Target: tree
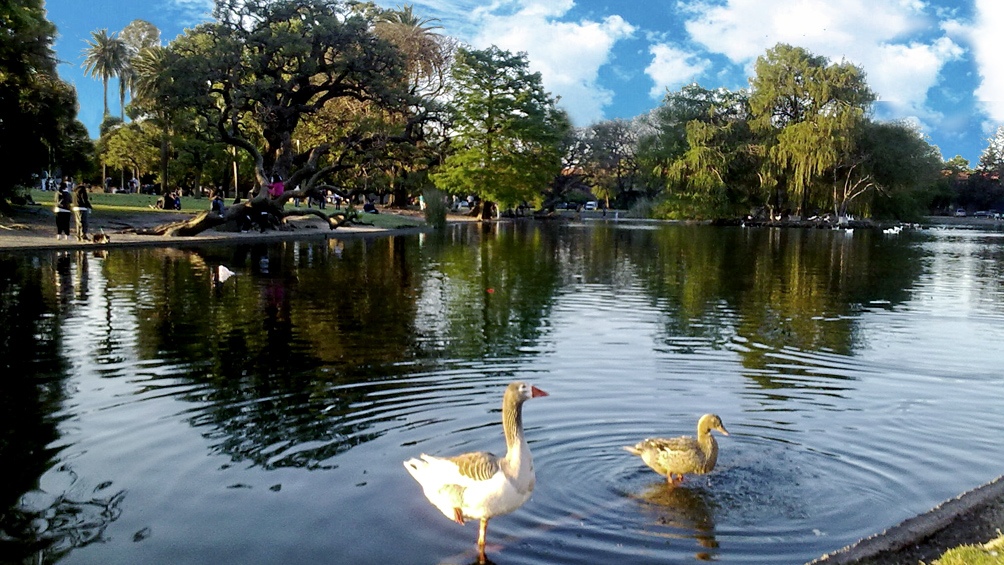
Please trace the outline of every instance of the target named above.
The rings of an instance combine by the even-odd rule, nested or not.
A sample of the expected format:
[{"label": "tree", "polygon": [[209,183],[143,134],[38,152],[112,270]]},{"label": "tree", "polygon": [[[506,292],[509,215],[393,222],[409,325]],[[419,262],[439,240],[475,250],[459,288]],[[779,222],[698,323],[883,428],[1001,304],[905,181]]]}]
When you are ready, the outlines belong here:
[{"label": "tree", "polygon": [[380,37],[393,43],[405,58],[407,80],[414,93],[424,89],[429,95],[440,90],[445,83],[448,67],[456,48],[455,41],[439,34],[435,30],[441,29],[436,19],[424,19],[414,15],[412,6],[406,5],[400,9],[383,11],[375,16],[374,32]]},{"label": "tree", "polygon": [[[295,213],[281,208],[291,198],[308,196],[340,163],[322,161],[335,145],[363,150],[378,142],[387,142],[386,137],[359,137],[297,148],[293,135],[302,121],[336,100],[351,100],[387,108],[408,108],[414,101],[404,88],[404,63],[396,47],[372,33],[373,22],[337,0],[217,0],[214,12],[217,21],[194,28],[169,46],[172,56],[160,96],[172,109],[193,109],[218,133],[221,140],[246,152],[254,159],[256,184],[249,207],[278,219]],[[301,184],[299,192],[289,191],[275,199],[264,190],[273,175],[281,176],[291,189]],[[405,123],[398,138],[407,141],[419,130],[419,119]],[[196,218],[185,230],[199,230],[208,227],[206,218]],[[244,211],[237,206],[230,208],[234,216]]]},{"label": "tree", "polygon": [[92,39],[88,42],[88,46],[84,51],[84,60],[83,67],[87,75],[100,78],[103,84],[104,94],[104,110],[103,115],[109,115],[108,98],[108,81],[112,78],[118,76],[126,64],[127,56],[126,44],[113,33],[109,34],[106,28],[92,33]]},{"label": "tree", "polygon": [[980,155],[978,168],[982,173],[997,174],[999,179],[1004,172],[1004,126],[1000,126],[996,131],[994,136],[987,139],[987,146]]},{"label": "tree", "polygon": [[593,186],[595,195],[605,201],[605,207],[609,207],[612,199],[629,200],[629,194],[634,187],[634,182],[638,172],[638,162],[636,156],[639,138],[638,128],[631,122],[621,119],[601,121],[589,127],[586,139],[588,150],[585,169]]},{"label": "tree", "polygon": [[750,129],[750,112],[748,92],[742,90],[733,92],[725,89],[705,90],[696,87],[691,89],[688,107],[693,111],[700,109],[685,125],[686,151],[672,164],[671,171],[689,200],[700,205],[696,207],[702,215],[713,217],[747,214],[762,201],[763,178],[760,174],[762,163],[762,147],[758,138]]},{"label": "tree", "polygon": [[496,203],[505,208],[513,208],[525,202],[539,203],[543,191],[560,170],[561,156],[559,145],[565,130],[570,127],[567,117],[555,108],[555,101],[543,88],[540,73],[529,73],[526,54],[513,55],[494,46],[485,50],[459,49],[453,71],[455,109],[452,124],[454,150],[432,177],[437,187],[456,195],[477,195],[483,202],[480,214],[481,220],[489,217]]},{"label": "tree", "polygon": [[916,128],[906,123],[879,123],[864,121],[855,132],[852,149],[842,155],[833,170],[833,209],[838,218],[845,217],[851,202],[871,192],[876,192],[892,204],[884,206],[889,213],[900,217],[917,214],[922,204],[912,196],[934,186],[938,178],[942,165],[940,154],[937,149],[928,143]]},{"label": "tree", "polygon": [[846,62],[832,65],[826,57],[815,56],[804,49],[784,44],[778,44],[755,62],[755,75],[751,80],[750,105],[753,131],[767,137],[768,156],[764,176],[778,178],[780,188],[790,190],[798,210],[803,216],[808,212],[813,186],[819,186],[819,181],[837,162],[841,154],[847,153],[854,139],[853,135],[875,97],[866,84],[864,72],[858,67]]},{"label": "tree", "polygon": [[157,129],[153,124],[144,121],[126,124],[122,123],[112,129],[102,140],[104,146],[101,157],[101,163],[114,168],[132,171],[133,177],[137,178],[143,174],[152,170],[156,167],[158,162],[157,143],[159,136]]},{"label": "tree", "polygon": [[160,32],[158,28],[148,21],[138,19],[129,23],[119,34],[119,38],[125,46],[125,53],[124,60],[118,72],[121,116],[124,121],[125,115],[125,100],[127,92],[131,94],[135,93],[136,72],[134,66],[134,62],[140,53],[146,48],[160,47]]},{"label": "tree", "polygon": [[31,185],[40,174],[51,174],[60,169],[63,174],[74,175],[86,167],[93,150],[85,128],[76,118],[77,108],[76,92],[71,85],[59,79],[56,69],[57,62],[52,47],[56,29],[46,18],[42,0],[23,0],[15,3],[8,2],[0,3],[0,20],[3,24],[3,33],[0,42],[0,153],[4,156],[6,165],[0,183],[0,203],[5,204],[17,185]]},{"label": "tree", "polygon": [[148,46],[141,49],[132,60],[134,97],[131,106],[136,112],[149,117],[160,129],[160,137],[159,141],[160,155],[159,179],[162,193],[166,194],[169,189],[169,156],[172,119],[175,113],[172,108],[172,84],[169,70],[174,55],[167,49],[159,46]]}]

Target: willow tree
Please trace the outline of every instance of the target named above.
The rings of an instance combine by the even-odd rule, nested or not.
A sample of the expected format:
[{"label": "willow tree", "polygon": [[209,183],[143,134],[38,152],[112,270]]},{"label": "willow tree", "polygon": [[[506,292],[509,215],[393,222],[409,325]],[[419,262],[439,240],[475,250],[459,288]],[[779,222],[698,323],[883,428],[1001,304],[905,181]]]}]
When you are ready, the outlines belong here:
[{"label": "willow tree", "polygon": [[756,192],[763,183],[758,176],[760,161],[760,147],[749,126],[750,112],[747,91],[730,91],[724,88],[708,90],[692,84],[677,95],[667,95],[667,103],[678,109],[676,113],[681,119],[667,130],[678,137],[682,129],[683,140],[681,152],[669,167],[670,178],[674,179],[686,199],[694,203],[694,211],[698,216],[713,217],[747,212],[758,201]]},{"label": "willow tree", "polygon": [[453,69],[453,150],[432,178],[438,188],[460,196],[475,195],[481,200],[480,219],[489,218],[497,203],[503,209],[513,208],[526,202],[540,205],[543,193],[560,169],[561,162],[560,143],[569,123],[567,116],[556,108],[554,99],[544,90],[540,74],[529,72],[526,54],[513,54],[493,46],[485,50],[459,49]]},{"label": "willow tree", "polygon": [[[221,140],[249,154],[255,165],[255,187],[243,205],[279,220],[293,212],[283,211],[283,204],[293,197],[307,196],[328,172],[322,160],[333,145],[366,145],[365,139],[335,139],[302,146],[292,136],[303,120],[335,100],[346,99],[388,107],[408,106],[412,101],[403,87],[404,64],[397,48],[373,34],[373,22],[339,0],[217,0],[214,12],[216,21],[194,28],[169,46],[173,55],[165,87],[170,93],[165,99],[174,107],[195,109],[218,133]],[[301,184],[302,191],[271,198],[265,189],[274,175],[282,177],[290,189]],[[216,221],[196,217],[181,234],[201,230]],[[409,123],[402,136],[412,133],[415,126]],[[236,206],[230,208],[235,216],[245,211]]]},{"label": "willow tree", "polygon": [[757,59],[751,85],[750,105],[753,131],[768,139],[764,175],[779,179],[779,192],[785,189],[796,203],[798,214],[805,215],[814,196],[811,189],[829,184],[822,181],[843,155],[852,152],[855,134],[875,96],[866,84],[865,75],[861,68],[847,62],[831,63],[827,58],[813,55],[805,49],[784,44],[779,44]]}]

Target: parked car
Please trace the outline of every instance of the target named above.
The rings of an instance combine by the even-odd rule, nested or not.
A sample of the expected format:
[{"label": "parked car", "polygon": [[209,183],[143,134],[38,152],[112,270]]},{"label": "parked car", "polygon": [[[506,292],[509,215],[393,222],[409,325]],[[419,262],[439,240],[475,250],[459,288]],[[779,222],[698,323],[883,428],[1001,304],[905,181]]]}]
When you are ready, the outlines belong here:
[{"label": "parked car", "polygon": [[966,212],[964,209],[960,208],[955,211],[954,216],[957,217],[966,217]]},{"label": "parked car", "polygon": [[585,205],[584,209],[588,211],[591,210],[597,210],[599,204],[595,201],[587,201]]}]

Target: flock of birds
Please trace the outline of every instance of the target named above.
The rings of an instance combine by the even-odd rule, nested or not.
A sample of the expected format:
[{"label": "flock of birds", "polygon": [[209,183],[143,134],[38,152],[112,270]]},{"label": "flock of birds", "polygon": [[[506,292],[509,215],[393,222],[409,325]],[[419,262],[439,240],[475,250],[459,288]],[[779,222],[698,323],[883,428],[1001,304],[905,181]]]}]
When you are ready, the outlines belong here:
[{"label": "flock of birds", "polygon": [[[500,457],[484,451],[466,453],[450,457],[438,457],[424,454],[404,462],[405,468],[421,486],[427,499],[449,519],[461,524],[468,520],[480,520],[477,547],[481,561],[485,561],[485,543],[488,521],[493,517],[511,513],[528,500],[535,486],[535,476],[532,457],[525,437],[522,420],[522,406],[526,400],[549,395],[543,390],[524,382],[509,383],[503,397],[502,419],[507,448],[505,456]],[[717,461],[718,447],[711,430],[729,435],[720,418],[714,414],[705,414],[698,420],[697,437],[648,438],[632,446],[624,446],[625,450],[640,457],[645,464],[666,478],[671,486],[681,484],[685,474],[706,474],[713,470]]]}]

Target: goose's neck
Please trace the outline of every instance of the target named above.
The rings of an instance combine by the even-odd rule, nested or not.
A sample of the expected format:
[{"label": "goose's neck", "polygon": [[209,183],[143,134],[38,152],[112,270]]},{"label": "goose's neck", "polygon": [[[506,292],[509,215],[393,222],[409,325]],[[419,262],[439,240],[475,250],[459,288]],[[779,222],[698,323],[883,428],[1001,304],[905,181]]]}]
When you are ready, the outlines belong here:
[{"label": "goose's neck", "polygon": [[503,426],[507,448],[507,453],[506,458],[512,463],[518,464],[520,459],[523,458],[526,451],[526,443],[523,430],[522,411],[522,404],[514,402],[508,403],[503,407]]},{"label": "goose's neck", "polygon": [[514,402],[507,402],[503,409],[502,419],[507,448],[510,451],[519,444],[523,437],[522,406]]}]

